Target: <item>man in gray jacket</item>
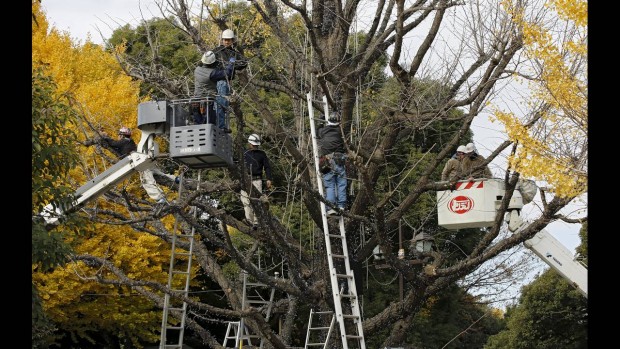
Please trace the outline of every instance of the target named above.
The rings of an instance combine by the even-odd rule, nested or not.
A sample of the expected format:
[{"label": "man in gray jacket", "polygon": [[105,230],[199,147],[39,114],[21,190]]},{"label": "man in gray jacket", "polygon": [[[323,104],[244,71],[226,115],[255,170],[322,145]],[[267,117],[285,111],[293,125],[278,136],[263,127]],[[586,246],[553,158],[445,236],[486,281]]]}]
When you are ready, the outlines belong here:
[{"label": "man in gray jacket", "polygon": [[[227,66],[223,69],[218,66],[215,54],[211,51],[207,51],[203,55],[199,63],[194,72],[194,85],[195,83],[194,94],[194,98],[215,97],[217,94],[217,82],[223,80],[232,79],[234,75],[234,71],[232,63]],[[213,101],[212,99],[207,102],[200,102],[199,108],[193,108],[194,123],[198,124],[203,124],[205,123],[216,124],[216,115]],[[227,122],[222,123],[220,122],[218,126],[226,132],[231,132],[226,126]]]}]

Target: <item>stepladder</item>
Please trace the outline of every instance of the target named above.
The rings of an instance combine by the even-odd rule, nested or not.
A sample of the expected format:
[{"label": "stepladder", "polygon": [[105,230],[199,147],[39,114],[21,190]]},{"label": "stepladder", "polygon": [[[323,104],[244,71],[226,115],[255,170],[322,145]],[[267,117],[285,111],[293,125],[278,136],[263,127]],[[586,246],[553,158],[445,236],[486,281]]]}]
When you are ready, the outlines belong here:
[{"label": "stepladder", "polygon": [[[275,293],[275,288],[263,283],[254,281],[246,272],[243,272],[242,310],[246,310],[250,307],[254,307],[265,314],[265,321],[269,321],[271,315]],[[251,329],[242,317],[239,321],[233,321],[228,323],[226,334],[223,344],[224,348],[239,348],[243,346],[251,346],[262,349],[264,346],[264,340],[258,331]],[[234,346],[229,346],[228,339],[233,340]],[[279,273],[275,272],[275,277],[279,278]]]},{"label": "stepladder", "polygon": [[[232,321],[228,323],[228,324],[223,344],[224,348],[234,348],[249,347],[253,347],[254,344],[252,340],[256,341],[260,341],[260,336],[250,334],[249,328],[243,324],[243,321]],[[231,347],[227,341],[231,340],[233,346]]]}]

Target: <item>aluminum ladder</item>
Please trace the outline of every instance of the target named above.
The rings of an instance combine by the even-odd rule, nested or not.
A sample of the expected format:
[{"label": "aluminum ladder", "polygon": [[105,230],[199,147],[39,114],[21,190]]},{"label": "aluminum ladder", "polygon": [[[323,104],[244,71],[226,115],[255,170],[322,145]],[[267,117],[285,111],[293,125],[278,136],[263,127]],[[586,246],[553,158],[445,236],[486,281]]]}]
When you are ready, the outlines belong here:
[{"label": "aluminum ladder", "polygon": [[[175,221],[171,244],[171,254],[167,287],[172,291],[187,297],[191,278],[192,257],[194,245],[194,238],[195,230],[192,226],[190,234],[177,234],[178,220]],[[171,299],[170,295],[166,293],[164,299],[160,344],[159,348],[164,349],[168,348],[175,349],[182,349],[184,336],[185,322],[187,311],[187,302],[176,299]],[[184,251],[177,251],[177,244],[184,244],[188,245],[188,249]],[[179,312],[180,316],[173,315],[178,320],[175,322],[170,319],[170,312]],[[179,198],[181,197],[183,177],[181,174],[179,189]],[[184,282],[184,287],[181,289],[173,289],[180,282]],[[194,217],[197,213],[197,209],[194,206]],[[199,177],[198,183],[200,183],[200,172]]]},{"label": "aluminum ladder", "polygon": [[[326,349],[329,340],[334,326],[335,318],[333,315],[333,311],[323,311],[315,312],[314,309],[311,309],[309,318],[309,322],[305,344],[304,349],[308,349],[319,346]],[[319,318],[319,324],[313,327],[313,318],[316,314]],[[330,319],[329,326],[324,326],[326,320],[322,318],[328,315]]]},{"label": "aluminum ladder", "polygon": [[[359,300],[357,294],[354,274],[351,270],[343,216],[338,216],[339,232],[330,232],[325,202],[320,202],[325,243],[331,282],[331,287],[335,311],[335,320],[338,324],[343,349],[366,349],[363,331]],[[319,170],[319,161],[316,131],[313,114],[312,98],[309,92],[307,97],[316,175],[320,195],[324,198],[324,192],[321,174]],[[329,115],[326,97],[324,95],[323,99],[324,109],[324,115]]]},{"label": "aluminum ladder", "polygon": [[[267,306],[265,320],[269,321],[273,306],[273,302],[275,294],[275,288],[271,288],[267,297],[264,290],[270,286],[265,284],[256,282],[252,282],[248,280],[248,273],[243,270],[243,282],[242,305],[242,310],[252,307],[258,308]],[[234,348],[240,348],[242,341],[246,340],[248,345],[252,345],[252,340],[259,341],[259,348],[263,349],[264,340],[260,335],[250,333],[249,328],[245,325],[243,317],[240,321],[233,322],[229,322],[222,347],[227,348],[227,339],[234,339]],[[279,278],[279,273],[275,272],[275,277]]]},{"label": "aluminum ladder", "polygon": [[[234,348],[239,348],[244,345],[251,345],[250,341],[252,337],[249,332],[248,328],[242,325],[241,321],[232,322],[231,320],[228,324],[223,344],[223,348],[228,348],[227,343],[229,339],[233,340],[235,344]],[[243,333],[238,329],[243,328],[245,333]],[[241,342],[246,341],[246,344]]]}]

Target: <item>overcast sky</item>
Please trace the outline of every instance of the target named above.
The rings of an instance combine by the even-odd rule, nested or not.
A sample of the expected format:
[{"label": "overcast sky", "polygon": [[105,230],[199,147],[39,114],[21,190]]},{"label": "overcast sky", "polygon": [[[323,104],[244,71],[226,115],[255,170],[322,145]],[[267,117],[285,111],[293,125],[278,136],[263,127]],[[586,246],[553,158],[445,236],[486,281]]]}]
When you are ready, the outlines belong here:
[{"label": "overcast sky", "polygon": [[42,0],[41,4],[47,15],[49,23],[58,29],[69,31],[71,36],[84,42],[90,32],[92,41],[99,44],[103,43],[102,34],[104,38],[109,38],[115,29],[128,23],[135,27],[143,16],[147,18],[158,16],[158,10],[153,0]]},{"label": "overcast sky", "polygon": [[[79,40],[83,43],[90,32],[92,42],[99,44],[103,43],[103,38],[109,38],[114,30],[120,26],[128,24],[135,28],[142,18],[162,17],[153,0],[42,0],[42,6],[47,16],[48,22],[59,30],[68,31],[71,37]],[[482,116],[476,118],[472,124],[472,129],[474,133],[474,140],[481,155],[485,156],[505,139],[505,134],[497,129],[498,125],[490,123],[486,117]],[[564,244],[572,254],[580,242],[578,234],[580,225],[561,222],[553,222],[547,229],[550,233]],[[498,176],[503,170],[501,165],[496,165],[495,161],[489,165],[493,173]],[[588,206],[582,203],[568,209],[574,210]],[[577,216],[584,216],[583,212]]]}]

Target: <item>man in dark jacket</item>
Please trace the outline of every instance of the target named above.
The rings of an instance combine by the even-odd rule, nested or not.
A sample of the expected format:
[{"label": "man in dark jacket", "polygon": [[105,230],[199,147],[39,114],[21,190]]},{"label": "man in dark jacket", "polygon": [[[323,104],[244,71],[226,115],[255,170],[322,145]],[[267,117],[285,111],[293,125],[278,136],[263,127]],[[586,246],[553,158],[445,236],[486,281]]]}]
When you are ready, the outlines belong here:
[{"label": "man in dark jacket", "polygon": [[121,159],[127,156],[131,151],[136,151],[137,147],[136,143],[131,138],[131,130],[126,127],[121,127],[118,132],[119,138],[118,140],[114,140],[108,136],[104,131],[102,134],[101,143],[107,144],[116,155]]},{"label": "man in dark jacket", "polygon": [[345,209],[347,201],[347,191],[346,158],[346,151],[340,126],[340,116],[339,112],[331,111],[327,120],[327,125],[318,130],[318,135],[319,157],[325,157],[329,164],[330,170],[322,174],[326,195],[325,199],[333,205],[337,205],[338,211],[330,208],[327,212],[328,217],[338,215]]},{"label": "man in dark jacket", "polygon": [[[227,29],[222,32],[220,39],[220,45],[213,50],[216,56],[216,58],[222,68],[226,67],[232,63],[234,71],[243,71],[247,66],[247,61],[240,50],[236,46],[236,38],[234,33],[231,29]],[[227,116],[229,105],[229,98],[231,90],[230,83],[231,78],[226,80],[221,80],[217,82],[217,87],[216,106],[215,106],[218,124],[224,123],[228,120]]]},{"label": "man in dark jacket", "polygon": [[[247,172],[252,178],[252,190],[257,190],[261,195],[261,201],[266,201],[266,198],[263,194],[263,188],[262,181],[264,172],[266,179],[266,185],[267,189],[270,189],[272,185],[272,173],[269,160],[265,152],[257,147],[262,143],[260,137],[256,134],[252,134],[248,138],[249,149],[244,152],[244,165]],[[244,206],[245,215],[247,222],[253,226],[253,229],[257,229],[258,225],[258,219],[254,213],[250,200],[251,194],[241,189],[241,200]]]},{"label": "man in dark jacket", "polygon": [[[202,57],[194,72],[194,97],[199,98],[214,96],[218,95],[217,88],[217,82],[232,79],[234,75],[233,64],[228,64],[225,69],[220,68],[215,55],[212,51],[207,51]],[[196,108],[193,109],[194,121],[197,124],[203,124],[207,122],[211,124],[216,124],[216,112],[212,101],[200,103],[200,109]],[[226,119],[221,120],[217,119],[218,127],[226,132],[230,131],[227,126]]]}]

